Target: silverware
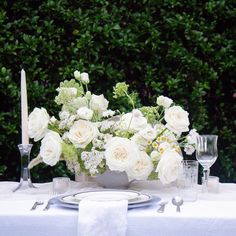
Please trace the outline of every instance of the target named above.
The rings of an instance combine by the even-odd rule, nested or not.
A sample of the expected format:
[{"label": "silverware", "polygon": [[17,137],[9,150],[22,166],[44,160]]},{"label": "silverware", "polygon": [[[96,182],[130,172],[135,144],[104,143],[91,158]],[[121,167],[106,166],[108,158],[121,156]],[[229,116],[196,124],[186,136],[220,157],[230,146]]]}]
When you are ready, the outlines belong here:
[{"label": "silverware", "polygon": [[176,196],[172,198],[172,204],[176,206],[176,211],[179,212],[180,212],[180,206],[183,205],[183,201],[184,202],[182,198],[178,196]]},{"label": "silverware", "polygon": [[35,210],[38,205],[42,205],[45,203],[42,201],[35,201],[35,202],[30,210]]},{"label": "silverware", "polygon": [[48,210],[50,207],[50,206],[54,204],[53,200],[52,202],[53,199],[49,199],[44,209],[42,210],[44,211]]},{"label": "silverware", "polygon": [[163,202],[159,202],[158,205],[159,208],[157,210],[158,213],[163,213],[165,209],[166,204],[168,204],[168,201],[161,201]]}]

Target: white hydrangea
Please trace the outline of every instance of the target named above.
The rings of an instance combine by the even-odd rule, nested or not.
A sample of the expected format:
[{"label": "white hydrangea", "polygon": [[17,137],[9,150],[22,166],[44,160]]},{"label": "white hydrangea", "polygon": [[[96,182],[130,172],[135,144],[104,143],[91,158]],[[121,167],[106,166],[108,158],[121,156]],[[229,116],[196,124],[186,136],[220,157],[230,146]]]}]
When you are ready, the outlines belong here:
[{"label": "white hydrangea", "polygon": [[100,152],[95,150],[90,151],[92,152],[82,152],[81,154],[81,158],[84,162],[85,169],[87,169],[91,175],[96,175],[94,174],[99,173],[98,168],[101,164],[104,159],[104,152]]}]

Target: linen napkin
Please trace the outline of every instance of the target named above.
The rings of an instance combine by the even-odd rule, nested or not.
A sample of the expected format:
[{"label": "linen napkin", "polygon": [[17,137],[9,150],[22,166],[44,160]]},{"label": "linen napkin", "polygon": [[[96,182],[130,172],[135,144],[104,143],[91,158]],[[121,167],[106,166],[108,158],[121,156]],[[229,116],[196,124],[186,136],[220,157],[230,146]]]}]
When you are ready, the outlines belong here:
[{"label": "linen napkin", "polygon": [[111,201],[98,201],[85,199],[80,202],[79,207],[78,221],[78,225],[77,236],[96,236],[100,235],[105,236],[125,236],[127,227],[127,216],[128,202],[127,200]]}]

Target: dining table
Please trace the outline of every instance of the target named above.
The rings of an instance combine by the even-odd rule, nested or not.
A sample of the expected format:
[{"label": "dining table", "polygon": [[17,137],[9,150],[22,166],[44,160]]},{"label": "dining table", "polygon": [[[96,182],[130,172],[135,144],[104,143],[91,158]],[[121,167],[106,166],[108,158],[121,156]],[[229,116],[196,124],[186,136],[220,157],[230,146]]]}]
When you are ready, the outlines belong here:
[{"label": "dining table", "polygon": [[[218,193],[202,193],[201,189],[201,185],[198,185],[198,195],[196,201],[184,201],[180,212],[176,212],[176,207],[172,204],[171,199],[177,194],[175,186],[164,186],[158,181],[135,181],[130,184],[129,189],[148,194],[153,197],[158,197],[163,201],[168,201],[164,212],[160,213],[157,211],[158,207],[158,201],[142,207],[128,209],[127,215],[127,227],[126,236],[189,236],[198,236],[202,235],[207,236],[236,236],[236,184],[232,183],[220,183]],[[11,191],[19,184],[17,182],[3,181],[0,184],[0,236],[78,236],[78,209],[65,208],[57,204],[52,204],[48,210],[43,210],[49,199],[56,198],[52,191],[52,182],[46,183],[33,183],[37,188],[32,188],[20,189],[15,192]],[[66,194],[72,194],[86,191],[104,189],[93,182],[80,182],[70,181],[70,188]],[[43,202],[43,204],[38,206],[35,210],[30,210],[36,200]]]}]

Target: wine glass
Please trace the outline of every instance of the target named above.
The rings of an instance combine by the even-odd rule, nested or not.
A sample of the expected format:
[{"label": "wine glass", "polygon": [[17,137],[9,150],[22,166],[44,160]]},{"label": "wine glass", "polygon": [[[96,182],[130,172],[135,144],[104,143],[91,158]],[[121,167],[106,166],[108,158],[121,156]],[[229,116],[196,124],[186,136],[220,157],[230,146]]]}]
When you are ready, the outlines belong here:
[{"label": "wine glass", "polygon": [[218,155],[217,148],[217,144],[218,136],[216,135],[199,135],[198,137],[197,135],[196,150],[196,157],[198,161],[203,167],[203,176],[204,174],[203,180],[203,184],[202,182],[204,192],[207,192],[208,179],[210,171],[210,167],[214,164],[216,160]]}]

